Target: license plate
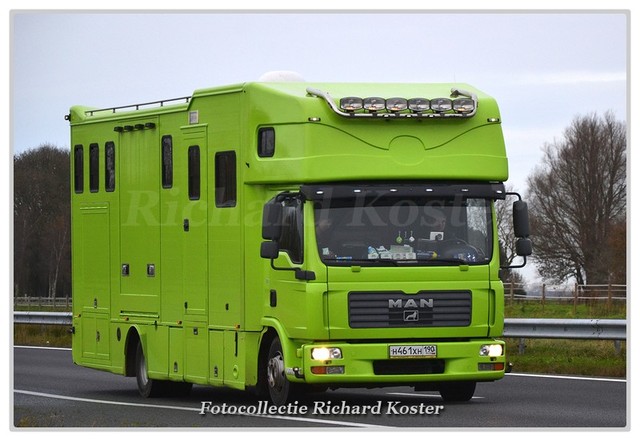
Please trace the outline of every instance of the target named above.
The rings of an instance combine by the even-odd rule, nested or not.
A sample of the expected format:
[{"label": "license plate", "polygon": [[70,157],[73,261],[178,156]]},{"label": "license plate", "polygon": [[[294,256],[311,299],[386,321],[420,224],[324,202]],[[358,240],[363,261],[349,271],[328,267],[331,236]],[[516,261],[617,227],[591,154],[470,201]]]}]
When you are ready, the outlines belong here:
[{"label": "license plate", "polygon": [[437,345],[399,345],[397,346],[389,346],[389,358],[435,358],[437,355]]}]

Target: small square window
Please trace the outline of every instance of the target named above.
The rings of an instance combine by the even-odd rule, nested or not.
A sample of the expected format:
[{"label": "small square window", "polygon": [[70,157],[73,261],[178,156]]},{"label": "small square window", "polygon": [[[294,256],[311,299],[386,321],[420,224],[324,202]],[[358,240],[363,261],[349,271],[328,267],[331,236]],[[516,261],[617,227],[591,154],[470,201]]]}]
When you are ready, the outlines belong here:
[{"label": "small square window", "polygon": [[235,151],[228,151],[226,152],[220,152],[216,153],[215,160],[215,202],[217,207],[235,207],[237,198],[236,159],[236,155]]},{"label": "small square window", "polygon": [[275,132],[274,128],[270,127],[260,128],[258,132],[258,157],[273,157],[275,153]]}]

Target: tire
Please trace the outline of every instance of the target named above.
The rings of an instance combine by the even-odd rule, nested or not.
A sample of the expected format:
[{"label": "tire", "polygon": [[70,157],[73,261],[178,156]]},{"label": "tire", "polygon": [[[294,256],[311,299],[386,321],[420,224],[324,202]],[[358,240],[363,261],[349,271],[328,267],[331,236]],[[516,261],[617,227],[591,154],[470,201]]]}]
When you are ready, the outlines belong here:
[{"label": "tire", "polygon": [[150,398],[164,395],[166,391],[166,382],[158,380],[150,379],[147,372],[146,359],[143,350],[142,343],[138,342],[136,353],[135,368],[138,390],[141,396],[145,398]]},{"label": "tire", "polygon": [[284,357],[281,343],[279,338],[275,337],[271,343],[268,354],[264,371],[266,376],[265,381],[266,387],[268,391],[271,402],[275,405],[280,406],[294,400],[299,394],[300,389],[299,385],[290,382],[286,377],[284,370]]},{"label": "tire", "polygon": [[458,382],[443,383],[440,388],[439,391],[442,398],[445,402],[465,402],[471,400],[475,391],[476,386],[476,382],[472,381],[462,381]]},{"label": "tire", "polygon": [[146,362],[141,342],[137,343],[135,367],[137,384],[140,395],[145,398],[150,398],[164,396],[186,396],[190,394],[192,387],[192,383],[150,379],[148,376]]}]

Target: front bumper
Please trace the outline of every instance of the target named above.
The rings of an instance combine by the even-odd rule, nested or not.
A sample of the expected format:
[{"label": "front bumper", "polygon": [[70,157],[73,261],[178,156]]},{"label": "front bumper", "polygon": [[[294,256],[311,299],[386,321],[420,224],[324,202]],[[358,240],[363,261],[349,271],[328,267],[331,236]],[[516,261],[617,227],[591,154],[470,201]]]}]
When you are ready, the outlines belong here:
[{"label": "front bumper", "polygon": [[[422,341],[383,343],[325,342],[302,345],[297,352],[300,366],[287,366],[286,371],[290,381],[314,384],[350,385],[355,387],[359,384],[390,385],[406,384],[415,385],[420,383],[450,381],[494,381],[502,378],[505,374],[506,360],[504,352],[504,342],[492,339],[484,339],[460,342]],[[435,357],[409,358],[391,358],[389,346],[426,346],[437,346],[437,353]],[[343,358],[324,360],[313,360],[311,354],[313,349],[323,347],[340,348]],[[480,355],[480,348],[484,345],[495,345],[500,343],[503,347],[502,355],[497,356]]]}]

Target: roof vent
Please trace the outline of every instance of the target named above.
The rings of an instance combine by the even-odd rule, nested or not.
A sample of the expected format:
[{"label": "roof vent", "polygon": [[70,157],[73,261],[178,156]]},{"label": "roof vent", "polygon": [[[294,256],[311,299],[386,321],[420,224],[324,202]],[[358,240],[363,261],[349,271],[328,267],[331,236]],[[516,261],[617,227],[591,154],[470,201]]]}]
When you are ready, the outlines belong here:
[{"label": "roof vent", "polygon": [[259,79],[258,82],[304,82],[304,78],[298,73],[293,71],[272,71],[264,73]]}]

